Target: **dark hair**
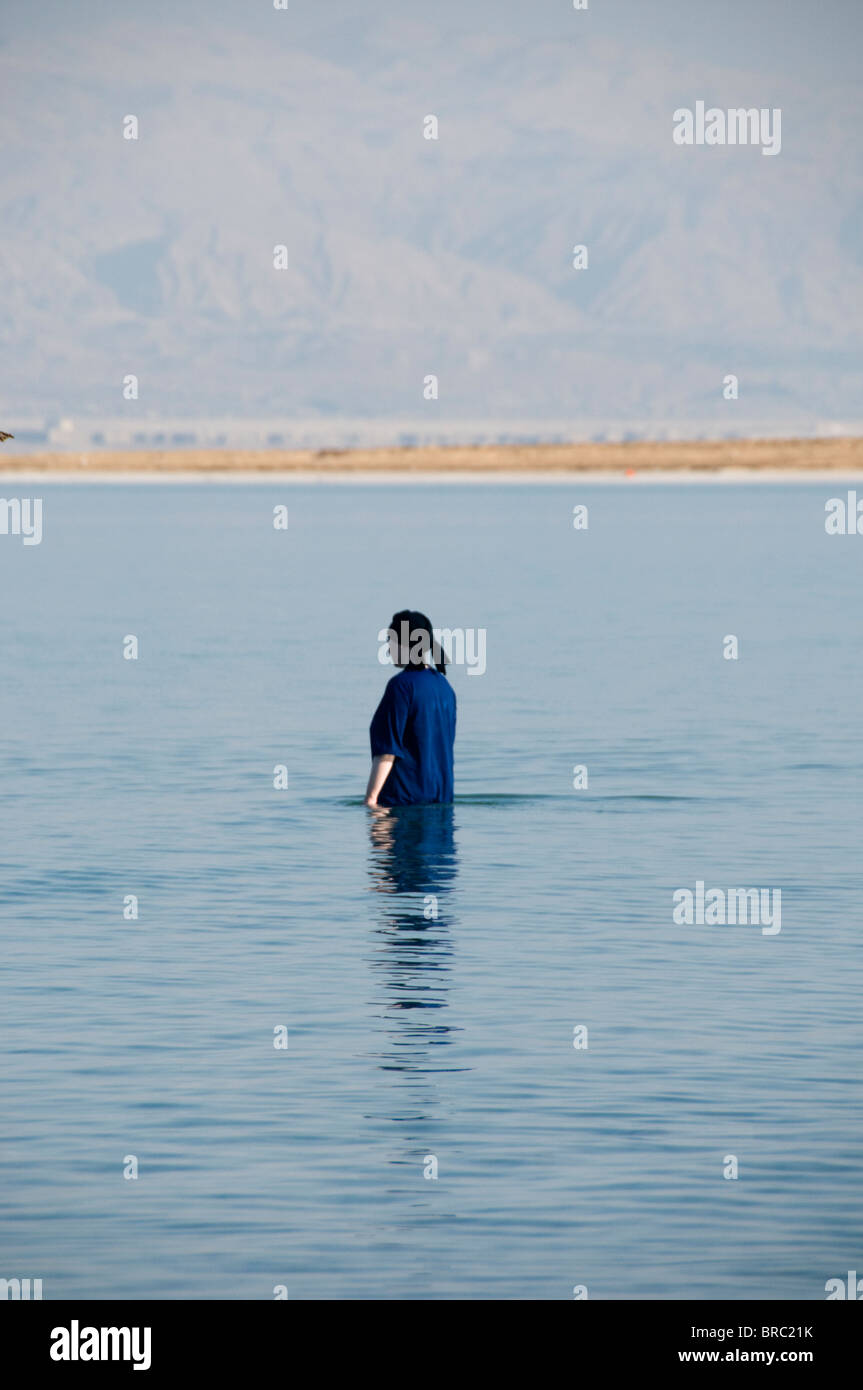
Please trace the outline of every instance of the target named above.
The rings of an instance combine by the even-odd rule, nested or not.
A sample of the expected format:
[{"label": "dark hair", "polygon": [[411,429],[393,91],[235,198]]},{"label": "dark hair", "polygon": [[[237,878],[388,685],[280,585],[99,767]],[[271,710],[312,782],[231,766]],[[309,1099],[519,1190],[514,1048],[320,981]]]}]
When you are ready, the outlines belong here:
[{"label": "dark hair", "polygon": [[[442,674],[446,674],[447,657],[443,648],[435,639],[431,623],[425,614],[414,610],[402,610],[393,615],[390,627],[390,631],[399,647],[399,654],[407,657],[405,664],[413,668],[421,668],[427,665],[425,657],[431,651],[435,669]],[[419,654],[414,655],[413,646],[418,646],[420,650]]]}]

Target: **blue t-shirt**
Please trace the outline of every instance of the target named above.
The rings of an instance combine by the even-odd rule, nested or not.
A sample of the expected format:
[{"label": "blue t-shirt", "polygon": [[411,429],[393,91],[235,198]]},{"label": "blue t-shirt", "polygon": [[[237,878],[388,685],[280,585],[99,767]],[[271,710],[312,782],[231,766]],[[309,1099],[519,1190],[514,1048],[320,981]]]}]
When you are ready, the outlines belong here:
[{"label": "blue t-shirt", "polygon": [[456,699],[447,677],[431,668],[407,667],[389,680],[370,726],[371,753],[373,758],[389,754],[395,755],[395,762],[378,798],[379,805],[386,806],[453,802],[453,750],[456,722]]}]

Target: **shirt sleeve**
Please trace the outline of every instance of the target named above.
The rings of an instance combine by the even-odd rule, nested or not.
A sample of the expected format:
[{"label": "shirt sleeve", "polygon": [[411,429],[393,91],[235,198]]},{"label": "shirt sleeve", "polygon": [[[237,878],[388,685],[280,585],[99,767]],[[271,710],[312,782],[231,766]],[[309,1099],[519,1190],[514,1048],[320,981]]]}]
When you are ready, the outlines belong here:
[{"label": "shirt sleeve", "polygon": [[385,755],[404,755],[404,738],[411,701],[410,690],[400,683],[397,677],[393,677],[388,683],[380,703],[373,717],[370,728],[371,753],[373,758]]}]

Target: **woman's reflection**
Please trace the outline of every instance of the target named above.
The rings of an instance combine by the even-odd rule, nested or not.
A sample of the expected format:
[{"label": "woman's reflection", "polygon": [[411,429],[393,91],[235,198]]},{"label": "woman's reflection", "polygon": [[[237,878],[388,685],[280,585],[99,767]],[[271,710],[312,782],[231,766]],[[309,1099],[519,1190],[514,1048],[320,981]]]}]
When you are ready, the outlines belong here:
[{"label": "woman's reflection", "polygon": [[451,903],[457,868],[452,804],[379,808],[370,815],[370,877],[372,890],[379,895],[376,947],[370,962],[381,984],[386,1043],[381,1062],[382,1068],[416,1073],[450,1070],[433,1050],[451,1044],[453,1028],[439,1012],[447,1007],[448,979],[453,948]]}]

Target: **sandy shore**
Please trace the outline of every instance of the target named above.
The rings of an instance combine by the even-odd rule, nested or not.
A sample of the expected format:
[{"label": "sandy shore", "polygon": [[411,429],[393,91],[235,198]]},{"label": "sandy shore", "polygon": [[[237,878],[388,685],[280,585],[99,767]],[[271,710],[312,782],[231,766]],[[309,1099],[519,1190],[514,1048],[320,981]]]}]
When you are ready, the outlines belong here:
[{"label": "sandy shore", "polygon": [[221,450],[111,451],[0,454],[0,476],[59,480],[71,477],[125,480],[151,478],[190,481],[214,477],[236,480],[283,477],[306,481],[349,478],[356,481],[385,480],[387,476],[451,480],[559,478],[574,474],[586,480],[648,477],[657,480],[686,476],[763,477],[796,477],[826,475],[863,476],[863,438],[812,439],[516,445],[303,451],[267,450]]}]

